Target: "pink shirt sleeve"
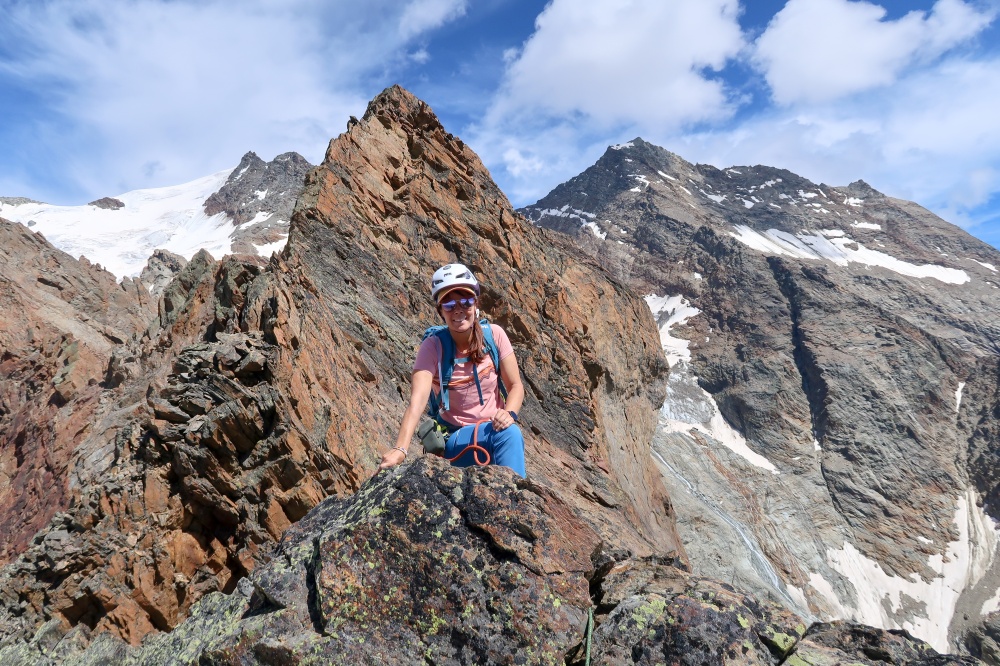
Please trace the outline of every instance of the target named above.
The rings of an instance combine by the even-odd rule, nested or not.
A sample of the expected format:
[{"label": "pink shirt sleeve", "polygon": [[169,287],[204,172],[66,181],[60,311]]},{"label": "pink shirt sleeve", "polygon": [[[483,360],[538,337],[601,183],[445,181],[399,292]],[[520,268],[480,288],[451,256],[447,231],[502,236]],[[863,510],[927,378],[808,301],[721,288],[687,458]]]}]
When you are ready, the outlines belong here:
[{"label": "pink shirt sleeve", "polygon": [[429,336],[427,339],[423,340],[419,348],[413,368],[414,371],[421,370],[425,370],[431,373],[436,379],[438,376],[438,365],[440,354],[440,343],[436,336]]}]

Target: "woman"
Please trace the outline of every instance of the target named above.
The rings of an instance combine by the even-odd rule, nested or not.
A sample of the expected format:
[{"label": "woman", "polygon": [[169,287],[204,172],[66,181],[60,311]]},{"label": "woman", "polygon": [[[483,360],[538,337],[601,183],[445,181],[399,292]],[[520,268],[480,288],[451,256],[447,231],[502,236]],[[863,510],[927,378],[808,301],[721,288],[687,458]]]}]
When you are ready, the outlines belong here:
[{"label": "woman", "polygon": [[501,327],[490,324],[492,336],[499,358],[499,377],[507,391],[506,402],[502,401],[497,374],[487,343],[488,336],[478,320],[479,283],[469,269],[460,264],[449,264],[437,270],[432,279],[432,297],[447,328],[440,335],[449,335],[454,342],[454,367],[445,391],[441,390],[440,379],[444,346],[438,335],[427,335],[419,348],[413,370],[410,401],[403,417],[395,446],[383,455],[379,470],[400,464],[406,457],[413,435],[430,399],[440,406],[438,422],[445,424],[448,434],[443,455],[456,466],[466,467],[476,463],[474,449],[466,450],[477,433],[476,442],[488,452],[492,463],[510,467],[521,476],[525,477],[524,440],[517,421],[524,395],[517,362],[507,335]]}]

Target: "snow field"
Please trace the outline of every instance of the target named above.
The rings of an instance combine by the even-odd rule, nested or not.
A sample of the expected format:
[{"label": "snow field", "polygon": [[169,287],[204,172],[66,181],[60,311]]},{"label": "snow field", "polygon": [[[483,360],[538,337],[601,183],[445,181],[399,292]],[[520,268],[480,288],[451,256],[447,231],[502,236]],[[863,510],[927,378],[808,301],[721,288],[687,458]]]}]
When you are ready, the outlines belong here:
[{"label": "snow field", "polygon": [[56,206],[45,204],[27,204],[3,207],[2,214],[5,218],[27,225],[33,221],[32,230],[40,233],[56,247],[77,258],[84,256],[93,263],[99,264],[119,278],[139,275],[154,249],[165,249],[190,259],[198,250],[205,249],[216,258],[231,253],[231,235],[235,228],[225,214],[206,216],[202,202],[223,186],[233,169],[229,169],[185,184],[168,187],[132,191],[113,197],[126,204],[119,210],[108,210],[89,205],[77,206]]},{"label": "snow field", "polygon": [[[816,260],[825,259],[844,267],[853,262],[869,266],[879,266],[902,275],[919,278],[932,278],[950,284],[964,284],[971,279],[965,271],[932,264],[917,265],[903,261],[883,252],[869,249],[847,236],[831,238],[803,233],[795,235],[774,229],[761,233],[743,225],[736,225],[736,232],[729,232],[732,236],[748,247],[769,255],[784,255],[799,259]],[[858,245],[856,250],[846,246],[852,243]]]},{"label": "snow field", "polygon": [[[1000,538],[998,527],[977,505],[974,488],[969,488],[956,502],[955,522],[959,533],[958,539],[947,544],[944,554],[938,553],[929,557],[927,564],[937,575],[927,582],[915,573],[907,578],[892,575],[883,570],[879,563],[866,557],[848,541],[839,549],[827,549],[827,563],[832,569],[846,578],[854,588],[857,601],[855,606],[839,597],[829,582],[815,572],[810,573],[810,586],[827,600],[840,617],[886,629],[904,629],[929,643],[938,651],[944,653],[951,651],[948,638],[948,629],[956,610],[958,600],[964,590],[976,584],[992,565]],[[908,613],[910,619],[899,623],[890,614]],[[1000,592],[995,600],[1000,606]],[[911,603],[907,606],[905,596]]]}]

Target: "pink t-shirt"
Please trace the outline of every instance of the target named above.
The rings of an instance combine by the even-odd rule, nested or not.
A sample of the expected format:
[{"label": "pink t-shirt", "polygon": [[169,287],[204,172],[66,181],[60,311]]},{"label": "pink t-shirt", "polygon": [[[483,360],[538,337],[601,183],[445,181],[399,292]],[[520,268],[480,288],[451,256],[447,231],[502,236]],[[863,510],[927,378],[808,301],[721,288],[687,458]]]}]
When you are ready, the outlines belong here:
[{"label": "pink t-shirt", "polygon": [[[450,423],[458,425],[468,425],[484,419],[491,418],[502,405],[499,391],[498,378],[491,356],[487,353],[477,367],[484,405],[480,404],[471,362],[456,364],[449,385],[449,410],[441,409],[441,417]],[[414,371],[423,370],[431,372],[433,376],[433,390],[436,396],[440,394],[440,386],[438,365],[441,360],[441,344],[437,336],[429,336],[420,346],[413,366]],[[502,328],[494,324],[491,328],[501,361],[514,352],[508,337]]]}]

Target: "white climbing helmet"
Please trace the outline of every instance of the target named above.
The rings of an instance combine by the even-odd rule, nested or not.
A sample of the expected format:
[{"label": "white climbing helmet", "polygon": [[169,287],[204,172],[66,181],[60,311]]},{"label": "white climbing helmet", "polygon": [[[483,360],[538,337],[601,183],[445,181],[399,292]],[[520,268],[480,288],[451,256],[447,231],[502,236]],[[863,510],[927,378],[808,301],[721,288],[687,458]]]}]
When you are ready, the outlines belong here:
[{"label": "white climbing helmet", "polygon": [[480,290],[479,284],[472,272],[464,264],[448,264],[438,269],[434,274],[432,278],[432,298],[436,301],[439,294],[445,290],[458,286],[466,286],[471,288],[478,297]]}]

